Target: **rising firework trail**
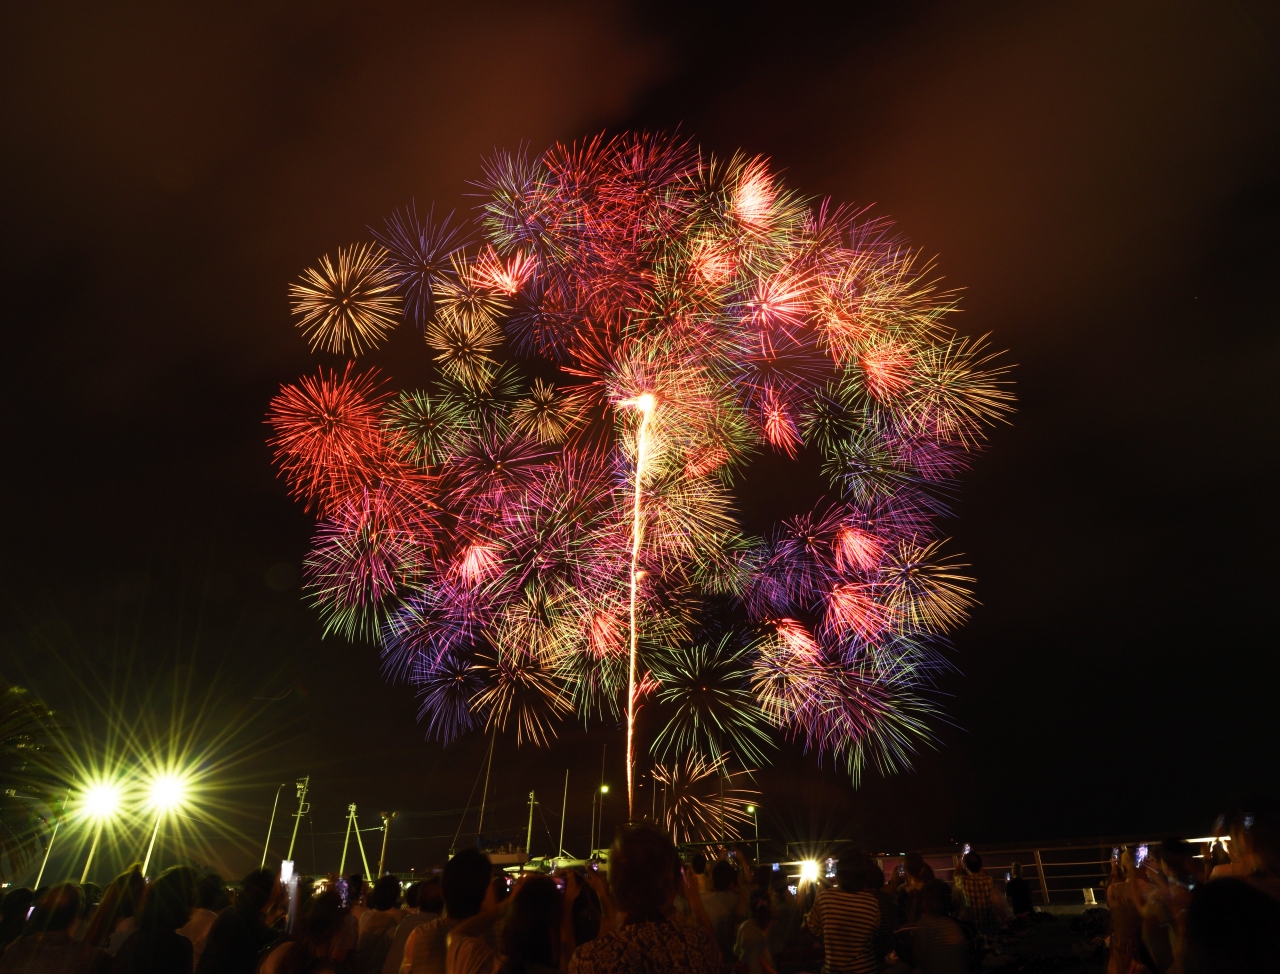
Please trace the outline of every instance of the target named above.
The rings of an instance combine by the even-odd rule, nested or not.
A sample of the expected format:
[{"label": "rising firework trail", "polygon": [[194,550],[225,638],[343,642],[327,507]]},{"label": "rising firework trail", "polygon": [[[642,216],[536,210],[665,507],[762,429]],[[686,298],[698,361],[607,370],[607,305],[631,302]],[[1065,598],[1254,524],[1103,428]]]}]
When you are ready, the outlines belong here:
[{"label": "rising firework trail", "polygon": [[[402,209],[367,243],[340,250],[292,286],[293,309],[312,348],[353,357],[369,352],[402,318],[420,330],[429,382],[399,391],[372,370],[326,368],[280,390],[268,414],[278,466],[292,493],[321,519],[307,563],[306,590],[329,632],[380,643],[386,676],[415,686],[428,735],[444,742],[484,727],[541,746],[565,716],[625,723],[629,810],[640,763],[691,753],[712,776],[759,763],[779,735],[836,760],[856,779],[867,766],[889,772],[908,766],[914,748],[931,740],[935,677],[950,666],[947,640],[972,606],[972,581],[938,532],[957,478],[1013,403],[1002,366],[981,341],[958,336],[947,322],[957,303],[882,217],[797,196],[761,157],[714,158],[678,136],[633,134],[555,145],[540,155],[500,152],[483,164],[475,245],[460,226]],[[754,538],[742,530],[733,490],[762,450],[820,457],[830,495]],[[651,703],[670,718],[647,749],[637,741],[637,714]]]},{"label": "rising firework trail", "polygon": [[638,411],[641,417],[636,436],[634,475],[634,494],[632,507],[631,552],[629,571],[629,599],[630,639],[627,708],[627,740],[626,745],[628,801],[628,815],[632,815],[634,800],[634,733],[637,692],[636,673],[639,634],[637,612],[638,589],[643,573],[639,566],[640,553],[643,542],[643,486],[649,450],[649,424],[656,405],[654,396],[650,393],[644,393],[634,399],[624,403]]}]

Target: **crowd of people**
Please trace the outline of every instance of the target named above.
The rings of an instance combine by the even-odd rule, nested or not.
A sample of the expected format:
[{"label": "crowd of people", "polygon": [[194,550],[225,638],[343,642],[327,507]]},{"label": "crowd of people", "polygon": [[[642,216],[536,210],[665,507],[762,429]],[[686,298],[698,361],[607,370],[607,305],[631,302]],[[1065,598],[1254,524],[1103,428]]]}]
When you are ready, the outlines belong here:
[{"label": "crowd of people", "polygon": [[[496,871],[480,849],[465,849],[450,859],[439,877],[407,886],[389,874],[369,885],[358,875],[294,887],[293,899],[270,870],[250,872],[231,895],[220,877],[177,866],[148,882],[134,866],[103,890],[64,882],[44,891],[10,890],[0,905],[0,974],[322,974],[785,974],[800,971],[846,974],[961,974],[981,967],[984,944],[1033,913],[1031,888],[1016,866],[1006,882],[995,884],[976,852],[964,855],[949,883],[938,878],[924,856],[911,854],[891,873],[867,853],[847,852],[834,862],[834,877],[793,884],[776,865],[754,863],[746,846],[692,854],[685,862],[664,832],[643,823],[620,829],[604,868],[569,869],[511,877]],[[1111,918],[1109,974],[1208,974],[1280,970],[1280,830],[1273,810],[1259,806],[1230,815],[1230,857],[1221,846],[1199,853],[1182,840],[1169,839],[1145,858],[1126,852],[1116,858],[1106,896]]]}]

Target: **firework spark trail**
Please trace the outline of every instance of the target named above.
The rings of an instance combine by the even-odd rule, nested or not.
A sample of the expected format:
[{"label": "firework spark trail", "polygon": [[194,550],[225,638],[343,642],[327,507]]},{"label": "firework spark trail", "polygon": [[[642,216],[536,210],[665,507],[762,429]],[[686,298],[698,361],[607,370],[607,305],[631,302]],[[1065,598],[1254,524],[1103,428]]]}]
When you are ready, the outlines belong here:
[{"label": "firework spark trail", "polygon": [[629,595],[630,640],[628,678],[627,735],[626,747],[627,763],[628,815],[632,814],[634,798],[634,743],[635,709],[637,692],[636,671],[638,648],[638,630],[637,607],[638,587],[642,576],[638,566],[643,539],[644,524],[642,507],[643,485],[649,448],[649,424],[656,405],[654,397],[651,393],[644,393],[623,404],[632,407],[640,413],[641,419],[636,438],[636,459],[635,463]]},{"label": "firework spark trail", "polygon": [[[628,805],[633,809],[639,713],[650,699],[673,719],[649,748],[665,761],[676,739],[723,772],[723,761],[759,763],[767,728],[839,761],[855,776],[865,767],[906,767],[913,742],[928,742],[931,682],[946,666],[946,635],[962,624],[974,599],[962,564],[943,549],[936,522],[948,513],[951,486],[1012,403],[1005,370],[980,340],[961,338],[946,324],[956,296],[938,288],[929,265],[866,211],[805,200],[784,186],[765,159],[740,154],[718,160],[679,136],[628,134],[553,146],[541,155],[501,153],[484,164],[478,248],[464,243],[464,229],[409,208],[394,214],[372,244],[341,249],[290,289],[312,347],[355,356],[377,346],[402,315],[421,329],[432,377],[425,387],[384,394],[373,372],[322,372],[281,389],[269,413],[277,464],[291,491],[322,519],[308,561],[308,589],[328,629],[361,639],[379,632],[386,675],[416,685],[428,732],[443,742],[476,728],[513,729],[517,740],[547,743],[561,715],[626,720]],[[731,491],[760,450],[818,457],[834,496],[756,538],[745,537]],[[743,611],[731,632],[710,618],[712,604]],[[729,700],[746,725],[724,715]]]}]

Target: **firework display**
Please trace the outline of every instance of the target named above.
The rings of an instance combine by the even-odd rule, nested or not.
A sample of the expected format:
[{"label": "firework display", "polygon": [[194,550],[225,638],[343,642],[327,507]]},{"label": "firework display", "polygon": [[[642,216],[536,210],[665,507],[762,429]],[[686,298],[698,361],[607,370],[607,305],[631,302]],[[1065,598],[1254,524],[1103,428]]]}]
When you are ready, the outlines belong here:
[{"label": "firework display", "polygon": [[[866,766],[894,771],[929,734],[930,688],[944,665],[945,636],[966,618],[971,582],[937,535],[951,483],[1011,403],[1000,366],[980,343],[957,336],[946,321],[955,304],[882,220],[794,195],[760,158],[714,159],[679,137],[630,135],[555,146],[541,155],[499,153],[484,166],[475,243],[449,222],[402,209],[366,244],[342,250],[291,288],[300,327],[315,349],[355,356],[375,346],[402,317],[421,329],[435,378],[425,388],[393,392],[372,369],[322,370],[282,389],[269,410],[278,465],[294,494],[321,518],[305,574],[327,631],[379,641],[387,675],[416,684],[427,731],[444,743],[481,726],[544,744],[566,716],[626,721],[629,794],[642,709],[668,721],[648,742],[670,786],[765,760],[775,732],[837,760],[856,778]],[[763,451],[821,454],[830,498],[753,538],[740,527],[733,491],[750,477],[752,458]],[[734,616],[719,638],[704,637],[709,615]]]}]

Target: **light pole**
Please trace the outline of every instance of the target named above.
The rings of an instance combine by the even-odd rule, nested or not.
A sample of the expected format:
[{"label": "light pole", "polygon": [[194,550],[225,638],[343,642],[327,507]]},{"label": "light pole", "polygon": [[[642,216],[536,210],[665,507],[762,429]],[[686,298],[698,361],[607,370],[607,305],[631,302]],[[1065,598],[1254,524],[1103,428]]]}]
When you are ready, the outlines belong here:
[{"label": "light pole", "polygon": [[384,873],[385,858],[389,833],[389,825],[391,820],[398,816],[398,812],[388,812],[384,811],[380,813],[383,823],[383,838],[379,864],[378,876],[374,880],[381,878]]},{"label": "light pole", "polygon": [[758,863],[759,857],[759,839],[758,816],[758,809],[756,805],[751,804],[746,807],[746,811],[752,815],[753,819],[755,838],[755,858]]},{"label": "light pole", "polygon": [[274,801],[262,857],[260,868],[265,868],[265,861],[268,854],[270,841],[277,809],[280,792],[285,787],[287,787],[287,783],[283,783],[278,786]]},{"label": "light pole", "polygon": [[60,810],[56,818],[54,826],[35,884],[37,890],[41,889],[41,880],[46,867],[58,832],[62,823],[62,819],[70,792],[67,792],[61,805]]},{"label": "light pole", "polygon": [[150,804],[156,811],[155,827],[145,856],[142,872],[145,878],[158,835],[159,828],[166,814],[180,808],[184,802],[188,783],[182,778],[174,774],[163,774],[154,779],[150,789]]},{"label": "light pole", "polygon": [[603,825],[603,808],[605,796],[609,793],[610,787],[608,784],[602,784],[599,790],[600,794],[599,803],[599,831],[598,835],[600,844],[603,845],[604,838]]},{"label": "light pole", "polygon": [[85,793],[83,800],[83,814],[96,822],[94,836],[80,881],[81,885],[87,882],[91,865],[97,849],[105,822],[116,814],[120,803],[119,789],[113,784],[102,782],[90,786]]},{"label": "light pole", "polygon": [[298,811],[294,814],[295,823],[286,860],[293,861],[293,852],[296,841],[296,837],[301,820],[309,811],[309,805],[305,801],[309,786],[309,775],[296,780],[298,803]]}]

